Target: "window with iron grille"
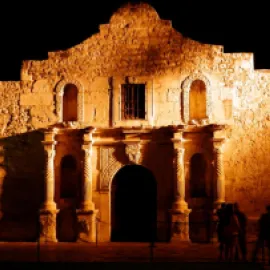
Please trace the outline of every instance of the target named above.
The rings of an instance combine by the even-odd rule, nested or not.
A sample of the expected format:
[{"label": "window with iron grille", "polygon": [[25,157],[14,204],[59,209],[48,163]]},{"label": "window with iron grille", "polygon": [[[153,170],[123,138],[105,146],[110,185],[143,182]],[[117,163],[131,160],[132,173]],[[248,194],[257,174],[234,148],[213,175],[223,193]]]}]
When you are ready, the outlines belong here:
[{"label": "window with iron grille", "polygon": [[138,119],[145,119],[145,84],[122,84],[121,91],[121,118],[125,120]]}]

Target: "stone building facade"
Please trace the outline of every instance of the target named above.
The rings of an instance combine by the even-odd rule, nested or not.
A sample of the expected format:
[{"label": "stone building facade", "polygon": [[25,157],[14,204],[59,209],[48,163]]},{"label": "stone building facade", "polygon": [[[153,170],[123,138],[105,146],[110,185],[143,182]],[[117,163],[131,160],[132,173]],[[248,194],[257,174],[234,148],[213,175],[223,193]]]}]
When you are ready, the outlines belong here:
[{"label": "stone building facade", "polygon": [[92,241],[148,241],[152,239],[159,241],[207,241],[212,237],[211,228],[214,210],[224,201],[238,201],[250,220],[255,220],[270,200],[270,90],[270,72],[263,70],[254,70],[252,53],[223,53],[223,46],[202,44],[183,36],[172,27],[171,21],[162,20],[151,6],[144,4],[123,6],[113,15],[108,24],[100,25],[100,31],[79,45],[64,51],[50,52],[46,61],[23,61],[20,81],[0,82],[0,105],[1,141],[0,174],[1,200],[0,240],[5,241]]}]

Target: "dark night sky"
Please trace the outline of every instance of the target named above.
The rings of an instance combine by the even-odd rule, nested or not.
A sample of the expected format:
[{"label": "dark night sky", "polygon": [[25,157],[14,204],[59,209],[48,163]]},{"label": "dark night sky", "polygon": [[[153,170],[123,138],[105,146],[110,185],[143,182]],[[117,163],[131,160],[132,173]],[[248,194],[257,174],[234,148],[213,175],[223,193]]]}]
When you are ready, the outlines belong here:
[{"label": "dark night sky", "polygon": [[[46,59],[48,51],[62,50],[72,47],[86,39],[98,31],[99,24],[108,23],[113,12],[127,1],[123,0],[107,1],[101,0],[96,2],[88,0],[78,1],[69,0],[65,1],[55,0],[55,4],[48,1],[36,1],[32,3],[25,1],[13,1],[1,1],[0,8],[1,12],[0,17],[1,40],[0,57],[0,80],[19,80],[21,61],[29,59]],[[270,42],[267,38],[270,34],[270,15],[268,15],[267,1],[251,1],[247,4],[241,6],[237,0],[233,3],[216,1],[186,0],[167,0],[153,1],[147,0],[143,2],[150,3],[157,11],[162,19],[172,20],[173,27],[184,35],[201,42],[213,44],[225,45],[225,52],[255,52],[255,68],[261,68],[270,69]]]}]

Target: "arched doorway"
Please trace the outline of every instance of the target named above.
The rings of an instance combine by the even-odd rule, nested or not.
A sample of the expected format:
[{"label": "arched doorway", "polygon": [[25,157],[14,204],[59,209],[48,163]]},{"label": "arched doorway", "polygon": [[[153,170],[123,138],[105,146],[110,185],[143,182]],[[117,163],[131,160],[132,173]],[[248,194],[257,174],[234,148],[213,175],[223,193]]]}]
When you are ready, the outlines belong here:
[{"label": "arched doorway", "polygon": [[127,165],[118,171],[112,182],[111,193],[111,241],[136,242],[146,242],[156,240],[157,214],[157,188],[156,181],[151,171],[142,166],[136,165]]},{"label": "arched doorway", "polygon": [[60,193],[59,212],[57,216],[57,237],[58,241],[63,242],[72,242],[76,241],[77,235],[77,224],[76,207],[78,203],[80,195],[80,174],[78,168],[76,159],[71,155],[67,155],[62,158],[60,165]]},{"label": "arched doorway", "polygon": [[69,121],[77,121],[78,119],[77,111],[78,105],[78,90],[76,86],[72,84],[67,84],[64,89],[63,102],[63,120],[64,122]]}]

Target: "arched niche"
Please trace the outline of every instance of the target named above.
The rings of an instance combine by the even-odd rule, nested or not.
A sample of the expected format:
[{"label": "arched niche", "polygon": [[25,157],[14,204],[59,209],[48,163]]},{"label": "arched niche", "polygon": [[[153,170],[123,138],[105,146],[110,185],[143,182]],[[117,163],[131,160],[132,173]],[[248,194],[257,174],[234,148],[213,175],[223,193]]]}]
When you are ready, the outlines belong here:
[{"label": "arched niche", "polygon": [[[65,120],[64,114],[66,111],[64,110],[64,106],[64,101],[69,100],[74,101],[70,103],[76,106],[77,116],[77,120],[75,120],[75,121],[82,122],[84,121],[84,90],[83,86],[78,80],[70,79],[65,79],[61,81],[57,84],[56,91],[56,111],[58,118],[58,122],[68,121],[69,120]],[[77,93],[77,97],[75,98],[71,98],[74,96],[75,92]],[[75,117],[70,118],[75,119]],[[74,121],[73,119],[69,121]],[[76,92],[75,90],[76,87]],[[76,100],[76,105],[75,103]]]},{"label": "arched niche", "polygon": [[78,121],[78,91],[77,87],[73,84],[68,84],[64,86],[63,103],[63,122],[74,121]]},{"label": "arched niche", "polygon": [[189,187],[190,193],[190,197],[193,198],[203,198],[207,196],[206,189],[206,176],[207,164],[203,154],[199,153],[196,153],[191,157],[190,162],[190,176],[189,183],[190,189]]},{"label": "arched niche", "polygon": [[190,120],[200,120],[205,119],[207,118],[206,109],[206,88],[205,83],[201,80],[196,80],[191,83],[189,94],[189,116]]},{"label": "arched niche", "polygon": [[[206,119],[210,119],[211,115],[212,108],[211,95],[211,87],[210,82],[207,77],[200,73],[196,72],[195,73],[187,77],[184,81],[182,85],[182,116],[185,123],[189,123],[188,122],[193,119],[191,117],[200,117],[196,120]],[[192,114],[190,114],[190,110],[195,108],[195,104],[199,102],[200,99],[202,102],[200,106],[200,112],[198,113],[193,110]]]}]

